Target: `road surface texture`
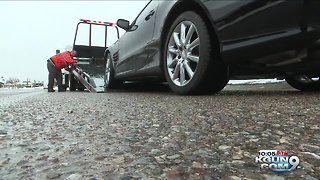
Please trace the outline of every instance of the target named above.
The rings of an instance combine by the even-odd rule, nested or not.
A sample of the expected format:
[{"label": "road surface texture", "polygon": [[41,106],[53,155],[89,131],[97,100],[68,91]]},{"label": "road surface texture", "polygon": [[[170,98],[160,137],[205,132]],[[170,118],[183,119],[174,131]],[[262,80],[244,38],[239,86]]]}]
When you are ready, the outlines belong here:
[{"label": "road surface texture", "polygon": [[[166,86],[140,87],[129,86],[122,90],[105,93],[74,92],[48,93],[44,89],[25,90],[0,90],[0,179],[64,179],[75,180],[82,179],[93,180],[105,179],[109,180],[118,179],[124,180],[137,179],[168,179],[173,180],[188,179],[195,180],[226,179],[234,180],[243,179],[264,180],[301,179],[315,180],[320,178],[320,93],[313,92],[305,93],[294,90],[282,83],[267,85],[230,85],[219,94],[207,96],[179,96],[172,93]],[[272,150],[277,149],[288,150],[290,155],[299,156],[301,168],[290,172],[274,172],[268,169],[260,169],[260,163],[255,162],[258,152],[263,149]]]}]

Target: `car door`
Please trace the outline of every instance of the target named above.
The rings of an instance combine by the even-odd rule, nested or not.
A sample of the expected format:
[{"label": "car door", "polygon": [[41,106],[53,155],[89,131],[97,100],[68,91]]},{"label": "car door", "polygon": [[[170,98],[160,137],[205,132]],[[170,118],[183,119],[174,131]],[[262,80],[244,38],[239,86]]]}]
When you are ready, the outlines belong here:
[{"label": "car door", "polygon": [[320,1],[312,0],[314,1],[306,0],[305,1],[305,3],[303,11],[303,16],[301,25],[303,30],[308,33],[308,40],[311,44],[312,43],[317,40],[318,40],[317,46],[319,49],[320,43],[320,9],[319,11],[320,5]]},{"label": "car door", "polygon": [[294,49],[302,43],[303,39],[300,37],[301,33],[300,25],[301,19],[301,15],[304,4],[304,0],[247,0],[243,1],[233,0],[228,1],[210,1],[206,2],[207,6],[211,3],[209,10],[217,26],[217,31],[222,47],[222,56],[225,61],[234,62],[249,61],[249,60],[274,54],[288,50]]},{"label": "car door", "polygon": [[155,19],[156,15],[156,11],[158,3],[157,1],[150,1],[144,8],[131,25],[131,30],[127,31],[119,40],[119,59],[116,65],[115,71],[118,75],[120,74],[133,72],[143,66],[147,60],[148,56],[146,49],[152,40],[154,29]]}]

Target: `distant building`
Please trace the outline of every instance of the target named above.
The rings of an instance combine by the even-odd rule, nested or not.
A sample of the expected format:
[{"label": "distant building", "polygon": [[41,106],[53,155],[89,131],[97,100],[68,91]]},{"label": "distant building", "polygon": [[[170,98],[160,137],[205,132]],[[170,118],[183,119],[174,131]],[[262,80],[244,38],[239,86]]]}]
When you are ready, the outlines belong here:
[{"label": "distant building", "polygon": [[25,81],[20,82],[22,83],[18,83],[18,87],[23,87],[21,88],[26,87],[28,87],[26,88],[32,87],[32,83],[30,79],[28,79]]},{"label": "distant building", "polygon": [[40,81],[35,81],[37,80],[32,81],[29,79],[28,79],[24,81],[22,81],[22,82],[17,79],[15,81],[13,80],[7,80],[2,76],[0,76],[0,88],[24,88],[39,87],[43,87],[43,85],[44,83]]}]

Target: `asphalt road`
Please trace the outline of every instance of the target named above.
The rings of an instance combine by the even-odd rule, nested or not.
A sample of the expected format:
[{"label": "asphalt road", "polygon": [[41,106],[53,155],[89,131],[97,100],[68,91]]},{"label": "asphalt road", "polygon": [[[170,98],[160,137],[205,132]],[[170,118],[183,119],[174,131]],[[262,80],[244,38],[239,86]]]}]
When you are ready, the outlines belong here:
[{"label": "asphalt road", "polygon": [[[139,179],[280,179],[320,179],[320,93],[313,92],[305,93],[297,91],[282,83],[265,85],[231,85],[216,95],[202,96],[179,96],[174,94],[165,86],[130,85],[124,89],[107,93],[72,92],[54,93],[48,93],[42,89],[31,89],[10,90],[0,89],[0,179]],[[300,159],[299,168],[288,172],[274,172],[269,169],[260,169],[261,164],[254,161],[262,149],[273,150],[277,149],[288,150],[289,155],[296,155]]]}]

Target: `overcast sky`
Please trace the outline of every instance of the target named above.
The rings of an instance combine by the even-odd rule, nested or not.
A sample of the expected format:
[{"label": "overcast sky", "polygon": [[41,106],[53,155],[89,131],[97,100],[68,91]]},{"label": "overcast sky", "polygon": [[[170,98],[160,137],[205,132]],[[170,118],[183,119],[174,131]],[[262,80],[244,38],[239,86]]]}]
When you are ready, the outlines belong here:
[{"label": "overcast sky", "polygon": [[2,75],[5,79],[12,78],[18,78],[22,81],[28,79],[42,81],[47,81],[47,74],[46,61],[50,56],[54,55],[56,49],[63,49],[67,46],[73,44],[74,35],[76,26],[80,19],[90,19],[114,22],[120,18],[127,19],[133,21],[137,15],[147,3],[147,0],[133,1],[121,1],[116,1],[27,1],[0,1],[0,16],[1,20],[0,37],[0,79]]}]

